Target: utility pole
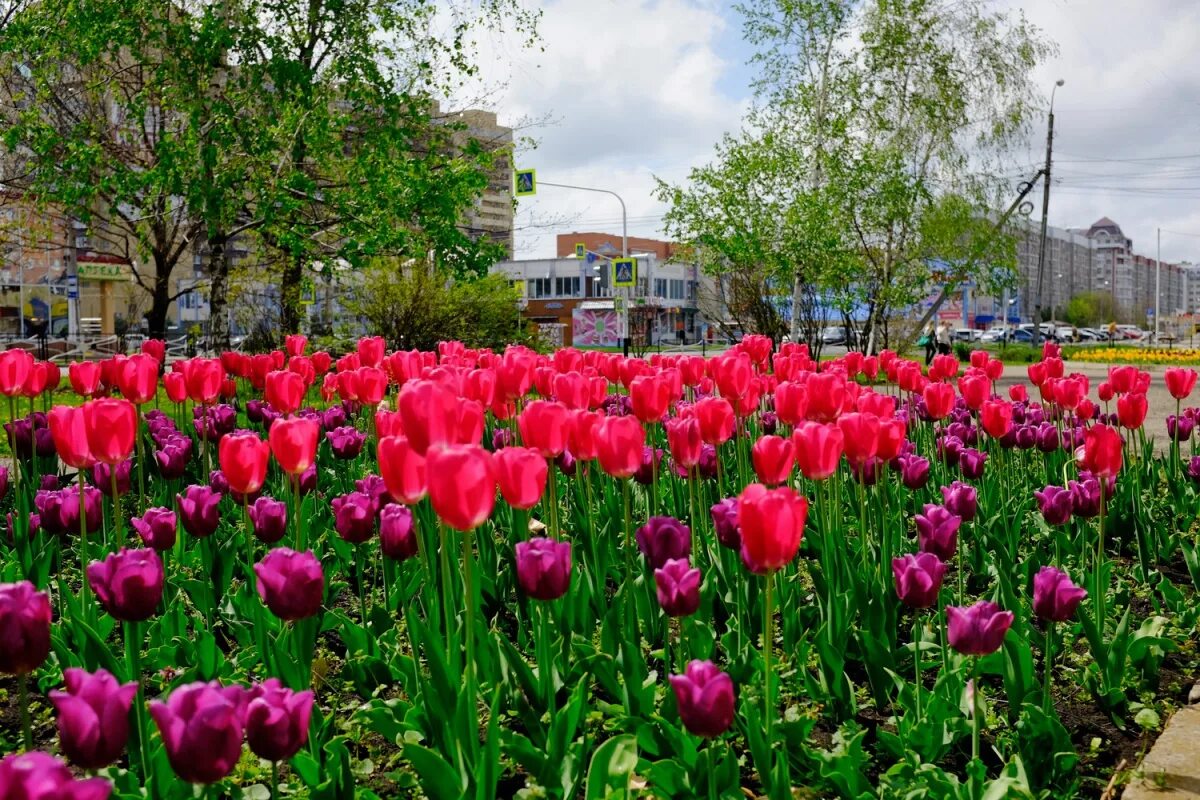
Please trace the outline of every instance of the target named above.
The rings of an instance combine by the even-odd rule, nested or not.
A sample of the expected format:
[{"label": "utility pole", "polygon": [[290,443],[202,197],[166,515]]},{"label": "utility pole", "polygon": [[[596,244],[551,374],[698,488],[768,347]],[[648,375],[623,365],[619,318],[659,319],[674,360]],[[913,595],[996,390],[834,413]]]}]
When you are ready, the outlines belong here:
[{"label": "utility pole", "polygon": [[1052,149],[1054,120],[1053,103],[1056,89],[1065,83],[1060,77],[1052,90],[1048,118],[1046,160],[1043,172],[1043,198],[1038,265],[1037,290],[1034,317],[1033,344],[1036,349],[1041,342],[1041,327],[1044,268],[1051,180]]},{"label": "utility pole", "polygon": [[1155,294],[1155,303],[1154,312],[1155,316],[1154,333],[1154,342],[1157,346],[1160,336],[1160,321],[1162,312],[1161,303],[1161,228],[1156,228],[1156,235],[1157,240],[1156,251]]}]

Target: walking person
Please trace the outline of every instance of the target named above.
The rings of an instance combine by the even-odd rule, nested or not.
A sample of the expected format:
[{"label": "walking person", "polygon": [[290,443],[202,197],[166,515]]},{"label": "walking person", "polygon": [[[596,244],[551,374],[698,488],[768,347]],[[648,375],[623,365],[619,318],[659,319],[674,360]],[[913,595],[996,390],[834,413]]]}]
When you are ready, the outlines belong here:
[{"label": "walking person", "polygon": [[918,341],[918,345],[923,346],[925,351],[925,364],[927,367],[931,364],[933,356],[936,351],[936,344],[934,336],[934,328],[932,324],[927,324],[922,335]]},{"label": "walking person", "polygon": [[944,355],[948,355],[951,351],[951,342],[950,327],[944,322],[940,322],[936,330],[935,334],[937,353]]}]

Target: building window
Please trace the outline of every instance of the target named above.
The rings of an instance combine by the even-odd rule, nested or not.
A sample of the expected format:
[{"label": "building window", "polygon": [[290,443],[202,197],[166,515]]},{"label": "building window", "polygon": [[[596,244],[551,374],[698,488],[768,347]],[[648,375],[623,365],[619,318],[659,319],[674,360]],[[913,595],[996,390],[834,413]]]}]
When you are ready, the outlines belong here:
[{"label": "building window", "polygon": [[662,278],[654,278],[654,295],[658,297],[667,297],[667,280]]},{"label": "building window", "polygon": [[673,300],[682,300],[684,297],[684,281],[681,279],[672,279],[670,282],[670,291],[669,298]]},{"label": "building window", "polygon": [[530,298],[541,298],[551,296],[552,287],[550,278],[538,278],[528,280],[528,294]]},{"label": "building window", "polygon": [[577,297],[580,293],[580,277],[560,277],[555,279],[555,292],[556,296],[565,297]]}]

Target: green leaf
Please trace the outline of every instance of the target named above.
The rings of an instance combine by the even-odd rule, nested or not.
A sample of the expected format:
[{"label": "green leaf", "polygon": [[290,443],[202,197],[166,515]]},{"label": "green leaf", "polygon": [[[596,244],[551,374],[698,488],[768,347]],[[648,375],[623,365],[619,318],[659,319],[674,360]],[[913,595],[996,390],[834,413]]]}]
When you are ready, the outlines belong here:
[{"label": "green leaf", "polygon": [[409,743],[403,747],[403,754],[417,774],[421,787],[430,798],[458,798],[463,796],[466,788],[460,779],[458,773],[441,755],[423,746]]},{"label": "green leaf", "polygon": [[607,739],[595,751],[589,764],[585,795],[585,800],[604,800],[611,797],[628,797],[630,782],[638,761],[636,738],[630,734],[624,734]]}]

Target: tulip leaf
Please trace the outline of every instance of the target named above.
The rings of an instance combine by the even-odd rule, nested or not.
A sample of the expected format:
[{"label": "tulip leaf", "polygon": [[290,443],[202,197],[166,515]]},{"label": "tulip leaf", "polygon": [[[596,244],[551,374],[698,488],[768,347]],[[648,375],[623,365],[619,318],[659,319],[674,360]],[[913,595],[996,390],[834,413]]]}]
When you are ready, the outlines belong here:
[{"label": "tulip leaf", "polygon": [[607,739],[594,751],[588,769],[585,796],[586,800],[603,800],[610,797],[628,797],[630,782],[638,761],[636,738],[630,734],[624,734]]},{"label": "tulip leaf", "polygon": [[416,773],[421,787],[430,798],[458,798],[463,796],[466,787],[461,781],[458,772],[440,755],[431,749],[412,743],[404,745],[403,754]]}]

